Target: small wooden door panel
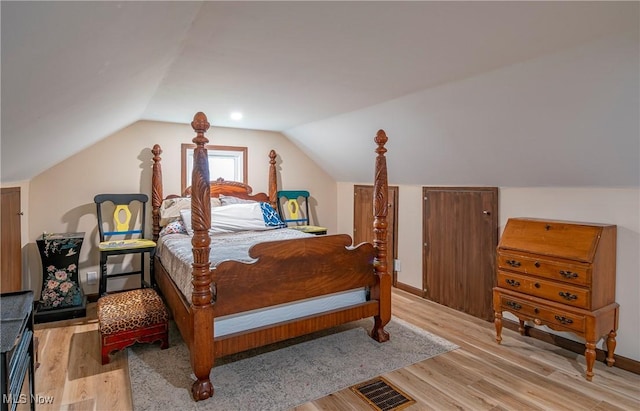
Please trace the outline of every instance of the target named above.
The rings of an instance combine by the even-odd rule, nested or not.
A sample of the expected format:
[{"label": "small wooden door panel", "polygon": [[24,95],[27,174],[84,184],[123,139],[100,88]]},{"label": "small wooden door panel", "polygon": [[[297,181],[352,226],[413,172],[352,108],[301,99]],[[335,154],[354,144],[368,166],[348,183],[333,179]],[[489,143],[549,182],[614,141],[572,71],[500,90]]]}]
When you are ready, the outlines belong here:
[{"label": "small wooden door panel", "polygon": [[[373,186],[363,185],[354,185],[354,221],[353,236],[354,244],[358,244],[364,242],[372,242],[374,237],[373,234]],[[397,211],[398,187],[390,185],[388,193],[387,240],[388,269],[392,275],[392,282],[394,286],[397,284],[397,275],[393,263],[397,256],[397,244],[396,240],[397,234]]]},{"label": "small wooden door panel", "polygon": [[498,233],[498,192],[496,187],[423,187],[423,283],[427,298],[436,302],[466,313],[488,320],[493,320],[492,289],[495,283],[495,261]]},{"label": "small wooden door panel", "polygon": [[20,187],[1,188],[0,201],[0,290],[3,293],[22,290],[22,267],[21,238],[21,222],[22,214],[21,210]]}]

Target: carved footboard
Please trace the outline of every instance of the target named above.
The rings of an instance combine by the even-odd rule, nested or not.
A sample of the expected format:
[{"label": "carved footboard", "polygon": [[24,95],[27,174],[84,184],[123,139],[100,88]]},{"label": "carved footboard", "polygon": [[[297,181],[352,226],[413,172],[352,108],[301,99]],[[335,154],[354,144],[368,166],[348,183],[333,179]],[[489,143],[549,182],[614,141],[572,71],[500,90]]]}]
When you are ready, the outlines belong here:
[{"label": "carved footboard", "polygon": [[[372,268],[374,250],[372,244],[363,244],[356,248],[351,248],[351,238],[347,235],[334,235],[300,239],[268,242],[255,245],[250,251],[251,256],[258,260],[253,264],[231,261],[221,263],[212,272],[212,281],[214,292],[214,312],[216,317],[248,311],[364,287],[370,290],[377,286],[378,278]],[[267,329],[254,330],[215,339],[215,353],[216,357],[230,354],[265,345],[377,314],[379,310],[379,301],[367,301],[341,310],[314,315],[271,326]]]},{"label": "carved footboard", "polygon": [[267,307],[308,298],[315,297],[362,287],[374,287],[377,279],[371,265],[375,255],[373,245],[365,243],[351,250],[352,240],[348,235],[332,235],[330,236],[316,236],[308,238],[267,242],[255,245],[250,250],[251,257],[258,260],[251,264],[233,261],[227,261],[220,264],[212,272],[212,283],[217,291],[214,297],[216,316],[220,316]]}]

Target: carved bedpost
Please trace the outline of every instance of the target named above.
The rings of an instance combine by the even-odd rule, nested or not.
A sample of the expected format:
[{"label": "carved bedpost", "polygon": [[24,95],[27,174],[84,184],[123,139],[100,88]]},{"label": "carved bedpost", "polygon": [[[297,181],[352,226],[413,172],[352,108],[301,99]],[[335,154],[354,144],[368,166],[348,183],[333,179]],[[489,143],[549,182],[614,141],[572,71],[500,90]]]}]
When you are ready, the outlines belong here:
[{"label": "carved bedpost", "polygon": [[152,225],[153,229],[152,233],[154,241],[157,241],[159,237],[160,227],[160,210],[159,212],[163,197],[163,186],[162,175],[161,160],[162,148],[157,144],[155,144],[152,149],[153,158],[152,175]]},{"label": "carved bedpost", "polygon": [[194,232],[192,240],[193,256],[193,268],[192,277],[193,291],[192,295],[193,343],[190,352],[192,368],[197,379],[192,386],[192,395],[196,401],[203,400],[212,396],[214,391],[209,376],[214,360],[212,341],[214,333],[213,324],[213,313],[209,256],[210,252],[210,238],[208,232],[211,220],[210,203],[210,184],[207,151],[205,147],[208,141],[204,134],[210,126],[204,113],[197,112],[191,124],[197,135],[192,141],[196,146],[194,153],[192,179],[192,225]]},{"label": "carved bedpost", "polygon": [[387,150],[384,146],[388,139],[384,131],[379,130],[374,140],[378,146],[375,151],[377,154],[375,168],[373,200],[374,230],[374,238],[373,242],[376,253],[374,265],[378,281],[377,287],[372,290],[372,297],[380,301],[379,314],[374,317],[374,325],[371,336],[380,343],[389,340],[389,335],[384,329],[391,317],[391,277],[388,272],[387,261],[387,238],[388,192],[387,169],[385,154]]},{"label": "carved bedpost", "polygon": [[272,207],[276,210],[278,210],[277,205],[277,181],[276,158],[276,154],[275,150],[271,150],[269,154],[270,161],[269,162],[269,185],[268,189],[269,201]]}]

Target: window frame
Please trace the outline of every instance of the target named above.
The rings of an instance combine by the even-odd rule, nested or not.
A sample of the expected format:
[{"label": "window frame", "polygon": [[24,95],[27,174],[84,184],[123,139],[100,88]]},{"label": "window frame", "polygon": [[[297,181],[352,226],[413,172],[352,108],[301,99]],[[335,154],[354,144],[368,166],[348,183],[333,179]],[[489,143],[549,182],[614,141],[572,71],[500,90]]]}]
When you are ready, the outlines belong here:
[{"label": "window frame", "polygon": [[[209,163],[217,157],[224,158],[233,158],[235,162],[234,172],[234,176],[233,180],[224,180],[231,181],[239,181],[246,185],[248,180],[248,147],[233,146],[205,145],[209,159]],[[181,146],[181,190],[184,194],[186,188],[190,186],[193,164],[193,154],[196,144],[183,143]],[[215,176],[210,169],[210,176],[214,181],[221,176]]]}]

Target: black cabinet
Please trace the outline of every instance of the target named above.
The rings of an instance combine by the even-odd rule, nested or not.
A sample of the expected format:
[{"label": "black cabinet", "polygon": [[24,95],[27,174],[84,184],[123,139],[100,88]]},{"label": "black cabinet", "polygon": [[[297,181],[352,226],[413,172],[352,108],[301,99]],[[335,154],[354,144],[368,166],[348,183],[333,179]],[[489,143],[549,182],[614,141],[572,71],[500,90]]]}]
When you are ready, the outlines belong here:
[{"label": "black cabinet", "polygon": [[85,232],[76,233],[68,233],[44,234],[38,238],[36,242],[39,250],[42,263],[42,290],[40,298],[36,306],[34,319],[36,323],[40,323],[82,317],[86,316],[86,297],[78,280],[78,272],[79,256]]},{"label": "black cabinet", "polygon": [[[1,368],[2,379],[1,394],[1,411],[15,410],[19,404],[30,403],[30,409],[35,411],[34,392],[34,354],[33,331],[33,301],[34,297],[32,291],[20,291],[0,294],[0,312]],[[28,378],[28,393],[23,393],[22,389],[26,378]]]}]

